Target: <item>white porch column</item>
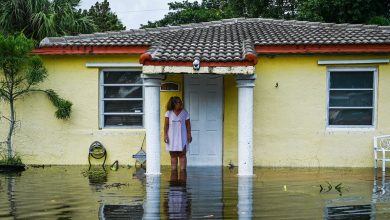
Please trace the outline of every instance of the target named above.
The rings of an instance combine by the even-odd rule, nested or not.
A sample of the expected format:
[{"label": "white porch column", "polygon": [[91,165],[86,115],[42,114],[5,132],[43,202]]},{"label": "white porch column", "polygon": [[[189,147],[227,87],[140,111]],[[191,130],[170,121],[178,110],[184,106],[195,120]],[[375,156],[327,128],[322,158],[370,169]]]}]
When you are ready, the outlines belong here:
[{"label": "white porch column", "polygon": [[238,206],[237,204],[238,210],[238,219],[242,220],[251,219],[252,219],[253,215],[252,213],[253,209],[253,177],[249,176],[239,176],[238,179]]},{"label": "white porch column", "polygon": [[250,75],[238,75],[236,78],[238,90],[238,175],[253,175],[253,87],[255,86],[255,82],[256,76],[252,74]]},{"label": "white porch column", "polygon": [[144,210],[143,219],[160,219],[160,175],[149,175],[147,176],[146,177],[146,199],[144,202],[143,206]]},{"label": "white porch column", "polygon": [[144,115],[146,134],[146,175],[160,175],[160,87],[163,76],[156,74],[142,74],[142,78],[144,79],[144,111]]}]

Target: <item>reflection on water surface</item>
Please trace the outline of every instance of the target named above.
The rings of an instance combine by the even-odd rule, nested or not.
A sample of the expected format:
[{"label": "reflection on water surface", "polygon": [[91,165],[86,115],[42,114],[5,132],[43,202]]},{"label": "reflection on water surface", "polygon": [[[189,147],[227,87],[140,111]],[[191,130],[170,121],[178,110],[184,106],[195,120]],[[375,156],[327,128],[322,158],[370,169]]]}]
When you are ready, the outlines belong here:
[{"label": "reflection on water surface", "polygon": [[283,169],[255,168],[255,177],[237,177],[237,171],[219,167],[211,168],[190,168],[185,172],[171,171],[169,167],[163,167],[161,176],[144,176],[144,170],[124,167],[116,171],[108,170],[106,174],[95,176],[83,176],[82,172],[89,167],[75,166],[54,166],[42,168],[30,168],[19,174],[0,174],[0,219],[148,219],[188,219],[192,218],[221,219],[373,219],[390,219],[390,177],[384,178],[380,175],[375,178],[373,169]]}]

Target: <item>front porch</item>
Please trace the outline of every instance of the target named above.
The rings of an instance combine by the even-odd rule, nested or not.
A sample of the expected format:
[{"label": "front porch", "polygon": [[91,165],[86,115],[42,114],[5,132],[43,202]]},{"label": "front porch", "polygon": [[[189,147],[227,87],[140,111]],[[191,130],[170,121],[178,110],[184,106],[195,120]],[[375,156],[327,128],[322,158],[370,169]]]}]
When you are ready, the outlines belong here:
[{"label": "front porch", "polygon": [[[193,141],[187,154],[189,166],[221,166],[230,162],[238,166],[238,175],[253,175],[253,92],[256,76],[252,74],[221,73],[217,74],[204,73],[168,73],[163,71],[169,68],[153,68],[164,73],[160,74],[151,72],[149,66],[144,66],[143,71],[145,103],[144,107],[145,117],[147,164],[147,174],[154,175],[160,174],[160,165],[169,160],[169,154],[165,153],[165,144],[162,139],[163,133],[163,116],[166,110],[166,103],[171,96],[179,96],[184,100],[185,110],[189,111],[193,128]],[[160,91],[161,83],[172,82],[178,84],[178,91]],[[174,72],[174,68],[170,67],[169,71]]]}]

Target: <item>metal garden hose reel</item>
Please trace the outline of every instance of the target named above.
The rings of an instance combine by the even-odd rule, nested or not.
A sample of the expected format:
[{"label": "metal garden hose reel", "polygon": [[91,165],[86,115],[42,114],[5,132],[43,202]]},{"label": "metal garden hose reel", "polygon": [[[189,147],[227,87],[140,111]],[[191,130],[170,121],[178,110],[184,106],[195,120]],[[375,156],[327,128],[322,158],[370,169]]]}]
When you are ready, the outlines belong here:
[{"label": "metal garden hose reel", "polygon": [[91,169],[91,165],[90,158],[92,157],[95,159],[100,159],[104,158],[104,160],[102,166],[105,171],[105,164],[107,157],[107,152],[104,146],[98,141],[95,141],[90,145],[89,150],[88,160],[89,162],[89,170]]}]

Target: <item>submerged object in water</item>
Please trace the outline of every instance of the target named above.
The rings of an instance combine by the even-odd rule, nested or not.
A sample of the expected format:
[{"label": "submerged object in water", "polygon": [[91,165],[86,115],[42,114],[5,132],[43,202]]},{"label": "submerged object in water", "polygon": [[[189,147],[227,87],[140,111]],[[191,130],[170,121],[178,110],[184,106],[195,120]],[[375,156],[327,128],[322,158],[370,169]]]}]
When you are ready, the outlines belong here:
[{"label": "submerged object in water", "polygon": [[117,171],[119,167],[118,160],[117,160],[111,165],[110,169],[114,171]]}]

